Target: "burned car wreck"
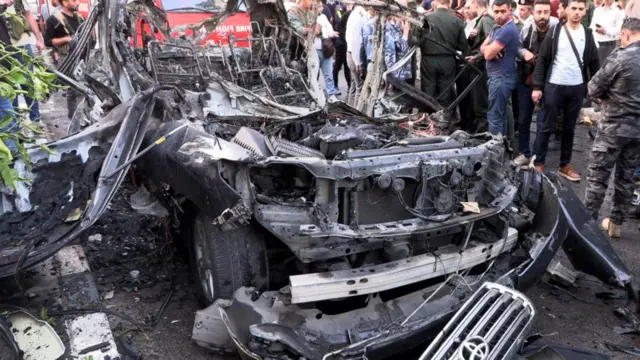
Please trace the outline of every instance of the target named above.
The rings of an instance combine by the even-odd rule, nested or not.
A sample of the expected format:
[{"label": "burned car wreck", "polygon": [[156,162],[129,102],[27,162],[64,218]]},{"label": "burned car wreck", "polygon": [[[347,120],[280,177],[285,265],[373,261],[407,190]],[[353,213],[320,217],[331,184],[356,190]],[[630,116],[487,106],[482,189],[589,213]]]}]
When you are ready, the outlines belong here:
[{"label": "burned car wreck", "polygon": [[[85,94],[86,100],[75,115],[69,136],[49,144],[55,155],[31,148],[32,169],[22,159],[15,163],[21,175],[32,181],[23,183],[16,192],[2,194],[0,233],[5,234],[0,251],[0,276],[10,276],[45,259],[86,231],[104,212],[134,161],[148,191],[164,203],[188,244],[197,290],[204,309],[197,313],[192,337],[198,344],[221,351],[237,351],[253,359],[328,359],[385,358],[431,342],[469,300],[482,304],[474,314],[485,318],[463,335],[483,333],[494,359],[508,358],[516,354],[535,314],[529,301],[517,294],[537,282],[561,246],[577,269],[634,292],[630,273],[576,196],[558,177],[512,167],[510,146],[502,137],[458,131],[445,135],[429,135],[413,126],[422,117],[397,111],[379,115],[381,67],[370,75],[371,95],[358,110],[340,102],[327,102],[317,83],[317,58],[314,51],[279,51],[294,47],[281,2],[253,4],[252,9],[269,7],[276,20],[258,22],[249,53],[235,52],[233,45],[204,47],[151,41],[145,51],[137,54],[126,45],[132,22],[147,3],[133,9],[123,1],[101,1],[79,32],[78,53],[82,52],[93,26],[98,26],[98,45],[86,62],[72,58],[57,71],[63,81]],[[401,13],[419,23],[420,17],[396,3],[374,3],[383,11]],[[56,178],[54,168],[71,163],[78,169],[71,182]],[[430,119],[442,119],[447,111],[420,93],[412,93],[431,105]],[[460,344],[447,342],[448,348],[424,358],[447,360]],[[32,225],[49,215],[47,227],[35,231]],[[57,179],[58,187],[46,183]]]}]

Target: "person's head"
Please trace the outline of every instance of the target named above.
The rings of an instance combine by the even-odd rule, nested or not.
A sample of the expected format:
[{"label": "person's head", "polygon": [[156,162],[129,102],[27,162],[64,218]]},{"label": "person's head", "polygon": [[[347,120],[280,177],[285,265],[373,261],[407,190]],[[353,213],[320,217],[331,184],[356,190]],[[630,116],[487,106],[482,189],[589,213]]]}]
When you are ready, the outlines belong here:
[{"label": "person's head", "polygon": [[603,1],[604,3],[607,7],[612,6],[612,5],[614,2],[614,0],[605,0]]},{"label": "person's head", "polygon": [[512,14],[517,9],[518,5],[519,4],[515,1],[513,1],[510,3],[510,7]]},{"label": "person's head", "polygon": [[60,6],[60,1],[56,0],[51,0],[51,5],[54,7]]},{"label": "person's head", "polygon": [[375,10],[373,7],[367,7],[366,9],[368,14],[369,14],[370,17],[374,17],[376,15]]},{"label": "person's head", "polygon": [[312,9],[313,5],[313,0],[298,0],[297,2],[298,6],[301,10],[308,11],[309,11]]},{"label": "person's head", "polygon": [[567,18],[566,9],[568,8],[569,4],[569,0],[560,0],[558,5],[557,14],[559,19],[562,20],[566,20]]},{"label": "person's head", "polygon": [[568,23],[575,24],[580,23],[586,14],[586,0],[570,0],[568,7],[564,9],[565,17]]},{"label": "person's head", "polygon": [[316,3],[316,10],[318,14],[322,14],[324,9],[324,5],[322,1],[323,0],[317,0]]},{"label": "person's head", "polygon": [[511,17],[511,0],[494,0],[493,3],[492,8],[494,20],[497,25],[501,26],[508,22]]},{"label": "person's head", "polygon": [[519,8],[519,15],[520,19],[524,20],[530,17],[533,11],[533,7],[526,5],[521,5]]},{"label": "person's head", "polygon": [[[450,8],[451,6],[451,0],[438,0],[433,2],[436,4],[436,8]],[[432,6],[433,8],[433,5]]]},{"label": "person's head", "polygon": [[550,0],[536,0],[534,4],[533,11],[533,15],[534,21],[538,29],[547,29],[548,25],[551,14],[551,4]]},{"label": "person's head", "polygon": [[479,14],[484,12],[485,11],[489,8],[489,0],[475,0],[474,2],[476,3],[478,10],[478,12]]},{"label": "person's head", "polygon": [[640,18],[627,17],[624,21],[621,28],[620,39],[620,46],[625,47],[632,43],[640,40]]},{"label": "person's head", "polygon": [[463,11],[466,18],[470,20],[475,18],[477,17],[479,13],[478,8],[478,4],[476,0],[467,0],[465,3]]},{"label": "person's head", "polygon": [[78,9],[78,5],[77,0],[60,0],[60,5],[64,8],[70,11],[75,11]]}]

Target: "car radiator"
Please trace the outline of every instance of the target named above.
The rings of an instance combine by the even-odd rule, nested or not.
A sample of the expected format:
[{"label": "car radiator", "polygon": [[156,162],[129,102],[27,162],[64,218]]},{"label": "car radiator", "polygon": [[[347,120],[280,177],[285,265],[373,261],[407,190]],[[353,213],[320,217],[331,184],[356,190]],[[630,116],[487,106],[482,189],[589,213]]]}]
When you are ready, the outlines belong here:
[{"label": "car radiator", "polygon": [[420,360],[495,360],[510,359],[519,349],[535,317],[535,309],[531,301],[522,294],[512,289],[493,283],[484,283],[468,300],[437,336],[420,358]]}]

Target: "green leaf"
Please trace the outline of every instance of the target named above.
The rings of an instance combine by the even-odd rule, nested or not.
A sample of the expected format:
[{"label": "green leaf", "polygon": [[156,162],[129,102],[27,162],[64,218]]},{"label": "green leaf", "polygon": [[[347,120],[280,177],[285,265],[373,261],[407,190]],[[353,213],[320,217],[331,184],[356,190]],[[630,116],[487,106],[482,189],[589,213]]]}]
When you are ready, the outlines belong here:
[{"label": "green leaf", "polygon": [[40,148],[46,152],[50,155],[54,156],[57,155],[54,151],[52,151],[46,144],[42,144],[41,143]]},{"label": "green leaf", "polygon": [[0,81],[0,97],[6,98],[12,101],[15,97],[15,87],[8,83]]}]

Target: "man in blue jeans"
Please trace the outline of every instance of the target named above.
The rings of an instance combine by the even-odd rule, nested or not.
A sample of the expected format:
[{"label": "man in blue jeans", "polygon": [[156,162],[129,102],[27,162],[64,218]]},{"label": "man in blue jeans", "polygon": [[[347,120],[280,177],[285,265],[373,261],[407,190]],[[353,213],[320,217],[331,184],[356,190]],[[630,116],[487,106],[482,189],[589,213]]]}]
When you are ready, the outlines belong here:
[{"label": "man in blue jeans", "polygon": [[487,61],[486,65],[488,77],[489,97],[489,107],[487,116],[489,132],[495,135],[499,134],[508,135],[507,112],[508,102],[516,85],[517,76],[516,61],[519,43],[519,32],[511,17],[511,0],[494,0],[492,7],[496,24],[481,46],[480,51]]}]

